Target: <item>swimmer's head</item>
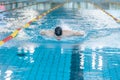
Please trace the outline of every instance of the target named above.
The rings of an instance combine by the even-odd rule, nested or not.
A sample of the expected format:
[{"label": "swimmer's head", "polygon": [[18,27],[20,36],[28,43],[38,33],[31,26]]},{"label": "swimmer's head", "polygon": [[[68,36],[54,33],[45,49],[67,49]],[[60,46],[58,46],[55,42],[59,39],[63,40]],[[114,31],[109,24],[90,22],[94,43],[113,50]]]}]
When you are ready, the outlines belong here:
[{"label": "swimmer's head", "polygon": [[56,27],[55,30],[55,32],[54,32],[56,36],[61,36],[62,34],[62,28],[60,27]]}]

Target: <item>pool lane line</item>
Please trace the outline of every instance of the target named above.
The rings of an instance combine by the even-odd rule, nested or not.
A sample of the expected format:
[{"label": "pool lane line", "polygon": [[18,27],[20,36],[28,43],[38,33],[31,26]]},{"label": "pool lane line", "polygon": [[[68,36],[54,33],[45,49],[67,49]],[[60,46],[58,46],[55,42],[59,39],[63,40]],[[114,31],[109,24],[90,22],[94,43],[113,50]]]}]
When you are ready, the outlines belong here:
[{"label": "pool lane line", "polygon": [[106,11],[102,8],[96,4],[91,2],[88,2],[94,5],[95,7],[99,9],[106,14],[116,21],[118,23],[120,23],[120,19],[118,19],[111,14]]},{"label": "pool lane line", "polygon": [[82,54],[81,56],[79,46],[74,46],[72,50],[71,61],[71,65],[70,70],[71,68],[70,75],[70,80],[84,80],[84,75],[83,77],[84,72],[82,68],[80,67],[81,65],[81,58]]},{"label": "pool lane line", "polygon": [[19,28],[17,29],[8,36],[2,40],[0,42],[0,46],[1,46],[10,40],[14,38],[19,34],[20,30],[25,29],[23,28],[28,28],[32,22],[36,21],[49,13],[58,8],[64,5],[65,4],[61,4],[57,6],[53,8],[52,8],[45,12],[35,18],[34,18],[27,23],[21,28]]}]

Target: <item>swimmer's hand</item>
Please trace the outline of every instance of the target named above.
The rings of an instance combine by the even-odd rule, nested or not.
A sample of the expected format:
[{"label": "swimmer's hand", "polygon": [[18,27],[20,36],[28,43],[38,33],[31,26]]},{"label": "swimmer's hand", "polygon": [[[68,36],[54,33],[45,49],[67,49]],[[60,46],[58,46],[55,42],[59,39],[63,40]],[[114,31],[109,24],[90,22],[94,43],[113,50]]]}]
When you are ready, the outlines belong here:
[{"label": "swimmer's hand", "polygon": [[41,30],[40,33],[41,35],[45,35],[45,30]]},{"label": "swimmer's hand", "polygon": [[48,37],[53,37],[54,36],[54,32],[51,30],[42,30],[41,29],[40,34]]},{"label": "swimmer's hand", "polygon": [[73,34],[76,36],[84,36],[85,34],[85,32],[83,31],[78,32],[80,31],[78,31]]},{"label": "swimmer's hand", "polygon": [[56,37],[57,40],[61,40],[61,37]]}]

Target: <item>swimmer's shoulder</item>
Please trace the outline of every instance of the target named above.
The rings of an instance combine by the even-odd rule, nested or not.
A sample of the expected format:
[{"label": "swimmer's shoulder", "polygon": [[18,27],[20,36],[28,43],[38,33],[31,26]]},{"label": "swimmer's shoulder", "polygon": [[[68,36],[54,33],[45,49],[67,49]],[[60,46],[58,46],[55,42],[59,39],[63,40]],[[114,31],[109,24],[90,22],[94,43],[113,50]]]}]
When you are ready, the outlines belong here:
[{"label": "swimmer's shoulder", "polygon": [[45,30],[40,30],[40,34],[42,35],[46,35],[51,36],[49,35],[53,36],[54,35],[54,31],[52,30],[47,30],[43,29]]}]

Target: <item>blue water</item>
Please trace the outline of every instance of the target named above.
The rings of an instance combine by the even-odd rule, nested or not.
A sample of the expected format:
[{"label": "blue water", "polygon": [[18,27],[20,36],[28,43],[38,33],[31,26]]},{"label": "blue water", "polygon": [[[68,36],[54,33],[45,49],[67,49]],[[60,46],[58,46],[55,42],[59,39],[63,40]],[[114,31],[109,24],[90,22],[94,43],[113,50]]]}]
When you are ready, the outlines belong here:
[{"label": "blue water", "polygon": [[[120,49],[119,42],[120,38],[119,35],[120,31],[119,24],[118,24],[110,17],[98,9],[94,8],[89,9],[85,8],[77,9],[68,8],[64,6],[60,8],[48,14],[48,15],[37,21],[32,23],[30,27],[22,30],[18,35],[17,37],[4,44],[4,45],[0,47],[0,80],[91,80],[120,80],[120,76],[119,75],[120,71],[119,66],[120,68],[120,58],[119,60],[120,53]],[[56,39],[43,36],[39,34],[40,30],[45,29],[53,29],[57,26],[60,26],[64,28],[64,29],[68,29],[80,31],[84,31],[85,32],[85,36],[77,37],[71,37],[60,40],[62,41],[57,41]],[[13,27],[7,27],[7,31],[4,30],[0,32],[1,36],[0,39],[4,38],[6,36],[14,30],[17,26]],[[41,10],[37,12],[40,14]]]}]

